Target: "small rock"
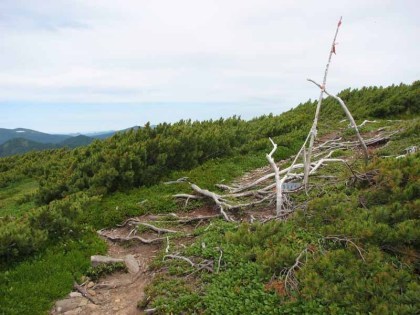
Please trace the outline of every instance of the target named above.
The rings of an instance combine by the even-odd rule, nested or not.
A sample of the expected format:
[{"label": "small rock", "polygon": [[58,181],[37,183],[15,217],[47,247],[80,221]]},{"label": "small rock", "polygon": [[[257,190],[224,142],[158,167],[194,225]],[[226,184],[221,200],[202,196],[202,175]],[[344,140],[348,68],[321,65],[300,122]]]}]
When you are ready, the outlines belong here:
[{"label": "small rock", "polygon": [[69,295],[70,298],[75,298],[82,297],[82,294],[78,292],[71,292]]},{"label": "small rock", "polygon": [[90,303],[86,305],[86,309],[92,311],[94,311],[98,309],[99,307],[100,306]]},{"label": "small rock", "polygon": [[115,299],[115,303],[120,303],[121,300],[119,299]]},{"label": "small rock", "polygon": [[62,314],[65,315],[76,315],[80,314],[82,310],[80,308],[76,308],[76,309],[68,311]]},{"label": "small rock", "polygon": [[88,289],[87,292],[88,293],[92,296],[96,296],[96,292],[94,290]]},{"label": "small rock", "polygon": [[87,284],[87,288],[92,288],[95,284],[95,283],[91,281]]},{"label": "small rock", "polygon": [[97,266],[101,264],[111,264],[120,262],[124,262],[124,260],[123,259],[119,259],[107,256],[97,255],[93,255],[95,256],[91,256],[91,264],[93,267]]},{"label": "small rock", "polygon": [[86,299],[79,297],[77,298],[72,298],[60,300],[56,302],[55,306],[56,310],[59,313],[63,313],[72,310],[76,309],[80,304],[82,301],[86,300]]},{"label": "small rock", "polygon": [[136,259],[133,255],[128,255],[124,257],[124,262],[129,272],[129,273],[134,274],[138,273],[140,268],[139,267],[138,261]]},{"label": "small rock", "polygon": [[84,298],[79,304],[79,306],[84,306],[88,304],[88,300]]}]

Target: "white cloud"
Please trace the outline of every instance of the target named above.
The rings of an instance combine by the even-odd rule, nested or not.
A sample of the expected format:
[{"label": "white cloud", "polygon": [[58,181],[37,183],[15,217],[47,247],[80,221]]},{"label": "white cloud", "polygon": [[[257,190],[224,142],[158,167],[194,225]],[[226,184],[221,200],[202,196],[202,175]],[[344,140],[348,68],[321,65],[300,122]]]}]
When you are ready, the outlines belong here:
[{"label": "white cloud", "polygon": [[344,16],[343,25],[338,38],[337,54],[333,60],[329,80],[330,90],[335,91],[351,86],[386,85],[403,81],[409,83],[419,78],[420,71],[418,60],[420,49],[417,39],[419,32],[419,6],[416,1],[349,1],[203,0],[105,1],[101,0],[57,1],[31,1],[3,0],[0,4],[0,102],[110,103],[183,102],[239,102],[252,103],[258,106],[260,102],[278,104],[279,108],[286,109],[318,94],[305,80],[308,76],[319,80],[322,76],[335,26],[340,15]]}]

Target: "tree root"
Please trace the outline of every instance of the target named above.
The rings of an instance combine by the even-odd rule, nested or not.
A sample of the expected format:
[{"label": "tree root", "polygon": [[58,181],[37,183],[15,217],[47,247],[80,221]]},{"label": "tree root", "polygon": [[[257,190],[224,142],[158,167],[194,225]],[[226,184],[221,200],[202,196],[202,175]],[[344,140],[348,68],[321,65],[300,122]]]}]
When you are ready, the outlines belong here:
[{"label": "tree root", "polygon": [[101,236],[106,238],[112,241],[121,242],[136,240],[139,241],[144,244],[150,244],[159,243],[166,239],[167,238],[163,238],[147,239],[143,238],[139,236],[129,236],[125,237],[113,236],[108,235],[102,230],[100,230],[96,232]]},{"label": "tree root", "polygon": [[178,232],[178,231],[162,228],[160,228],[148,223],[142,222],[139,220],[133,218],[129,218],[131,219],[128,219],[121,224],[116,226],[119,227],[123,227],[127,225],[143,226],[148,228],[158,233],[158,234],[169,233],[174,233]]}]

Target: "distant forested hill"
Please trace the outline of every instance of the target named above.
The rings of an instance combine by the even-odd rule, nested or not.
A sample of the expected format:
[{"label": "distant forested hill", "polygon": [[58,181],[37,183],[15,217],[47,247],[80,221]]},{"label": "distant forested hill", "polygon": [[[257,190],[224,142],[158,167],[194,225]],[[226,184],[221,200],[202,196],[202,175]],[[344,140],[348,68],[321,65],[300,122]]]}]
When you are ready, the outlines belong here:
[{"label": "distant forested hill", "polygon": [[37,150],[35,151],[57,148],[57,146],[53,144],[45,143],[41,143],[34,141],[22,138],[13,138],[0,145],[0,157],[4,157],[6,156],[18,154],[22,154],[27,152]]},{"label": "distant forested hill", "polygon": [[64,140],[60,142],[55,144],[51,143],[42,143],[22,138],[15,138],[11,139],[0,145],[0,157],[4,157],[17,154],[23,154],[32,151],[38,151],[52,149],[64,148],[68,148],[72,149],[80,146],[84,146],[90,144],[95,139],[82,135],[78,135],[80,136],[71,137]]},{"label": "distant forested hill", "polygon": [[10,129],[0,128],[0,145],[7,141],[12,139],[19,138],[25,139],[33,141],[40,143],[44,143],[55,144],[65,140],[72,136],[67,135],[63,135],[49,134],[29,129],[22,128]]},{"label": "distant forested hill", "polygon": [[90,136],[82,135],[73,136],[71,135],[61,135],[49,134],[23,128],[11,129],[0,128],[0,157],[3,157],[18,154],[23,154],[27,152],[63,148],[68,148],[73,149],[80,146],[88,145],[96,139],[100,139],[102,140],[111,137],[116,133],[125,132],[131,129],[135,129],[140,128],[136,126],[119,131],[102,132],[95,133]]},{"label": "distant forested hill", "polygon": [[76,148],[76,147],[88,145],[94,141],[94,139],[90,137],[84,135],[81,135],[70,138],[69,138],[59,143],[58,145],[61,147]]}]

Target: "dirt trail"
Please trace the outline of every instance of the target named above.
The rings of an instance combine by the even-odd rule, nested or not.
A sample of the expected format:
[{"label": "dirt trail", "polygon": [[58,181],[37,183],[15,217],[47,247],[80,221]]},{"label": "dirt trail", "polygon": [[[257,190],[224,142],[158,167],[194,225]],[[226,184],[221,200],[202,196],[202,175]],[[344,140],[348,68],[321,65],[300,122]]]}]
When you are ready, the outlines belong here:
[{"label": "dirt trail", "polygon": [[57,302],[51,314],[63,314],[68,315],[79,314],[102,315],[114,314],[119,315],[133,315],[142,314],[137,308],[137,302],[143,298],[145,288],[151,280],[153,275],[148,269],[150,263],[160,249],[160,245],[150,245],[138,244],[131,246],[127,246],[108,241],[108,256],[116,258],[122,258],[129,254],[133,255],[138,263],[140,269],[137,274],[133,274],[121,272],[117,272],[102,278],[94,282],[89,282],[84,286],[97,303],[95,304],[73,291],[70,296],[75,296]]},{"label": "dirt trail", "polygon": [[[75,290],[65,299],[57,301],[50,313],[54,315],[60,314],[69,315],[81,314],[96,315],[131,315],[144,314],[137,307],[137,303],[144,298],[144,291],[146,287],[154,277],[155,272],[149,270],[150,263],[156,257],[163,246],[166,246],[166,242],[148,244],[144,244],[135,241],[125,242],[117,242],[106,239],[108,246],[107,256],[115,258],[123,258],[129,255],[133,255],[139,266],[139,272],[135,274],[120,272],[115,273],[102,278],[94,282],[86,282],[83,287],[96,302],[96,305],[84,297]],[[189,233],[192,232],[197,224],[203,224],[197,221],[194,225],[178,224],[172,228],[183,233],[184,236],[170,241],[176,244],[187,244],[192,242],[193,240]],[[178,216],[185,218],[194,218],[214,214],[212,207],[202,207],[191,212],[183,214],[179,212]],[[105,234],[115,237],[125,237],[132,232],[133,226],[126,225],[107,230]],[[152,223],[158,216],[150,215],[132,218],[143,222],[147,222]],[[146,239],[152,239],[157,237],[155,233],[150,231],[144,231],[140,236]]]}]

